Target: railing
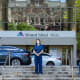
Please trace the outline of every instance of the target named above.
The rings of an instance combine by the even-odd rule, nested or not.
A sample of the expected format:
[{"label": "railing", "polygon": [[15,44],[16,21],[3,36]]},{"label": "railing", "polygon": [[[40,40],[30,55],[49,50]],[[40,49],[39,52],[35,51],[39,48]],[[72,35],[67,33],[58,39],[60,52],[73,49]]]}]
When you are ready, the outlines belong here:
[{"label": "railing", "polygon": [[74,74],[73,70],[74,70],[72,65],[72,80],[74,80]]}]

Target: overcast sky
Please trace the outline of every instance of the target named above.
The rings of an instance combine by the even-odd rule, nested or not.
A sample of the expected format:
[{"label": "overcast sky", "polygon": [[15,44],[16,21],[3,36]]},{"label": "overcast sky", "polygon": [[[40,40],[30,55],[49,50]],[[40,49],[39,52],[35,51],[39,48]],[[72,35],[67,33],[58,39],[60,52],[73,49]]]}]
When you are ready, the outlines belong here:
[{"label": "overcast sky", "polygon": [[[59,1],[59,0],[50,0],[53,1]],[[65,0],[61,0],[63,2],[67,1]]]},{"label": "overcast sky", "polygon": [[[59,1],[59,0],[49,0],[52,1]],[[67,1],[65,0],[61,0],[63,2]],[[19,1],[23,1],[21,0],[16,0]],[[24,1],[26,0],[22,0]]]}]

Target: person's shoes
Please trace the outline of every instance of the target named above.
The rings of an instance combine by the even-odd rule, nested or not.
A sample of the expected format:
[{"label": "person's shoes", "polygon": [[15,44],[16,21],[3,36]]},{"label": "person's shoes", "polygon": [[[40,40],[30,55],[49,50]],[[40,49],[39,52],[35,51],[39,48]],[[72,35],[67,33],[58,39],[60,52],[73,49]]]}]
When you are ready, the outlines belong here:
[{"label": "person's shoes", "polygon": [[37,72],[35,72],[35,74],[40,74]]},{"label": "person's shoes", "polygon": [[44,73],[42,72],[38,73],[42,75]]}]

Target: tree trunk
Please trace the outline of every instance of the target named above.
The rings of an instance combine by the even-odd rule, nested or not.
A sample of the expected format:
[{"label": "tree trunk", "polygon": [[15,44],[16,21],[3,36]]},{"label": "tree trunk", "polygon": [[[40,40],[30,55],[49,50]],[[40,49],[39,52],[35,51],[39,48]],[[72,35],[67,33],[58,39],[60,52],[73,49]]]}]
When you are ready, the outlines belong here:
[{"label": "tree trunk", "polygon": [[73,22],[73,7],[72,9],[74,2],[74,0],[67,0],[68,13],[68,30],[72,30],[72,23],[70,22]]},{"label": "tree trunk", "polygon": [[3,26],[4,30],[8,30],[8,0],[2,0],[2,18]]}]

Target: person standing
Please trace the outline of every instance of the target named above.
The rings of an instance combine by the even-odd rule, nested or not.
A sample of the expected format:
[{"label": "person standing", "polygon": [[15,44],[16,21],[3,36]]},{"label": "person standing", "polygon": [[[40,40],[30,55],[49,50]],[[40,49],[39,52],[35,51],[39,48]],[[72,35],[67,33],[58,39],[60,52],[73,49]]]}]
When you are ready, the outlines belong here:
[{"label": "person standing", "polygon": [[35,55],[35,74],[39,74],[37,73],[42,74],[43,74],[42,67],[42,55],[44,48],[42,44],[41,46],[41,43],[39,39],[36,40],[36,46],[35,44],[33,48],[33,52]]}]

